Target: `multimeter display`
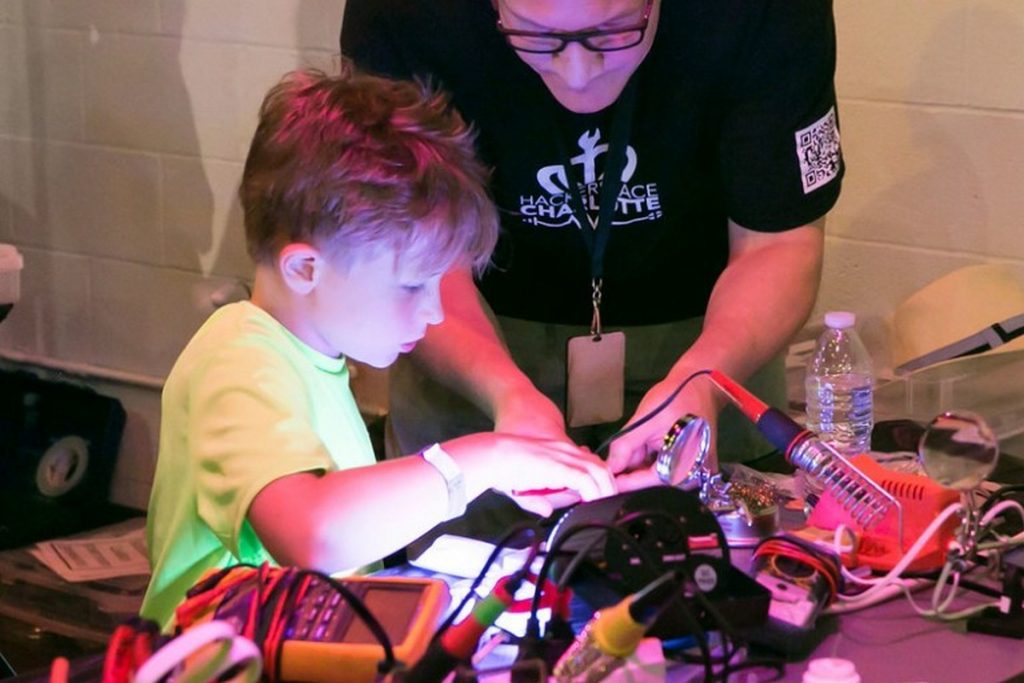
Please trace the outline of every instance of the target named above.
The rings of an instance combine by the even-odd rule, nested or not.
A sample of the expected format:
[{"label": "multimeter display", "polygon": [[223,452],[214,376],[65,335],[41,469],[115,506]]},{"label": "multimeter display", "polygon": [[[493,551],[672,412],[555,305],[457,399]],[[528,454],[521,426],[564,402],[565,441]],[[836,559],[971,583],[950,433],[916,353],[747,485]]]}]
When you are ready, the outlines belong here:
[{"label": "multimeter display", "polygon": [[[397,584],[384,589],[369,586],[360,597],[368,609],[379,621],[392,642],[400,642],[406,636],[423,600],[424,585],[404,586]],[[350,643],[377,643],[376,638],[361,619],[355,618],[339,641]]]}]

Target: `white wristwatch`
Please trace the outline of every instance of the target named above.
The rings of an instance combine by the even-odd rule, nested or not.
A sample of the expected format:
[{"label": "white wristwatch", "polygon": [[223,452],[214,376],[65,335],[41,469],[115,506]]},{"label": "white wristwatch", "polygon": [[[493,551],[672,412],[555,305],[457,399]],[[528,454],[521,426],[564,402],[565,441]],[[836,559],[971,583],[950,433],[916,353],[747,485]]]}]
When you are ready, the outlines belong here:
[{"label": "white wristwatch", "polygon": [[438,471],[445,478],[448,500],[447,519],[451,519],[462,515],[465,511],[467,505],[465,483],[462,471],[456,462],[448,453],[443,450],[439,444],[435,443],[420,453],[421,457]]}]

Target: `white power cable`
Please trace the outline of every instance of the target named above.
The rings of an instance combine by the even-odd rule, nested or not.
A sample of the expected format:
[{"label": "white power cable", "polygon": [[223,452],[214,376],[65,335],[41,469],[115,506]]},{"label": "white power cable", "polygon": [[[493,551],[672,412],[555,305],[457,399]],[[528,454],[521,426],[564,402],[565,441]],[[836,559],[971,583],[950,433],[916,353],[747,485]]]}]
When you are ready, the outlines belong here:
[{"label": "white power cable", "polygon": [[[917,613],[926,617],[952,621],[969,617],[999,603],[986,603],[950,613],[946,612],[954,600],[959,588],[961,572],[955,568],[955,560],[948,561],[944,564],[933,590],[930,609],[921,608],[913,598],[912,591],[925,587],[930,582],[923,579],[908,580],[900,578],[902,574],[918,555],[930,538],[935,535],[949,517],[965,509],[961,503],[954,503],[943,510],[922,533],[905,555],[886,575],[872,579],[860,578],[841,566],[844,578],[852,583],[870,587],[856,596],[836,596],[843,602],[830,608],[829,613],[849,612],[882,602],[903,593]],[[990,531],[988,526],[1006,510],[1015,510],[1024,521],[1024,506],[1015,501],[1001,501],[986,513],[979,522],[983,534]],[[998,542],[980,543],[976,546],[979,551],[1002,549],[1024,543],[1024,531],[1008,538],[992,532],[998,538]],[[836,530],[833,541],[834,550],[840,554],[840,540],[846,528],[841,524]],[[952,574],[952,583],[947,594],[943,594]]]},{"label": "white power cable", "polygon": [[[946,507],[926,528],[900,561],[885,576],[874,579],[865,579],[857,577],[841,566],[842,573],[845,579],[854,583],[871,586],[864,592],[855,596],[845,596],[840,594],[836,597],[843,601],[855,601],[866,600],[874,596],[873,591],[886,587],[899,578],[906,569],[917,557],[926,543],[934,536],[950,516],[959,512],[964,508],[958,501]],[[836,530],[833,541],[833,546],[838,556],[840,556],[839,545],[842,532],[846,531],[846,526],[840,525]]]}]

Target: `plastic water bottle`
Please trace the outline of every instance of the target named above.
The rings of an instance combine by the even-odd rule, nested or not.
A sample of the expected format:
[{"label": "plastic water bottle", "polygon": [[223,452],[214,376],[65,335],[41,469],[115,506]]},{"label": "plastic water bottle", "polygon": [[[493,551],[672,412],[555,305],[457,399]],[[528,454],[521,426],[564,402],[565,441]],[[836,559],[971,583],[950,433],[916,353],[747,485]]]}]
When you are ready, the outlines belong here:
[{"label": "plastic water bottle", "polygon": [[873,424],[873,370],[871,358],[855,330],[855,314],[848,312],[830,312],[825,315],[826,329],[819,338],[813,355],[808,365],[805,379],[807,427],[818,434],[820,438],[845,456],[849,457],[870,451],[870,441]]},{"label": "plastic water bottle", "polygon": [[[855,314],[848,312],[830,312],[825,315],[826,329],[819,338],[806,370],[805,384],[807,427],[818,435],[819,439],[843,455],[849,457],[870,451],[870,438],[873,425],[873,371],[871,358],[855,330]],[[809,507],[816,505],[823,491],[823,484],[812,474],[801,470],[798,477],[804,499]]]}]

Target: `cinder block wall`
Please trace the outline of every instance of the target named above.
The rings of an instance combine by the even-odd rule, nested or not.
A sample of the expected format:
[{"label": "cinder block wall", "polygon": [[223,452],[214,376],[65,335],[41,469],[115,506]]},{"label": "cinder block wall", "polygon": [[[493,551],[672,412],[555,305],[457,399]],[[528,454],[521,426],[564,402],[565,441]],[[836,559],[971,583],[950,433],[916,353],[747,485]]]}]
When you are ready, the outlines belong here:
[{"label": "cinder block wall", "polygon": [[986,262],[1010,263],[1024,275],[1024,3],[1017,0],[835,0],[839,47],[837,83],[844,150],[849,168],[842,197],[828,220],[828,239],[823,282],[816,311],[808,327],[809,334],[827,309],[844,308],[861,313],[866,338],[882,371],[888,363],[882,321],[907,295],[936,278],[963,265]]},{"label": "cinder block wall", "polygon": [[[332,69],[344,0],[0,0],[0,242],[16,243],[26,257],[22,300],[0,328],[0,357],[60,365],[69,376],[107,376],[89,380],[102,391],[119,396],[129,410],[129,424],[111,496],[117,502],[144,508],[152,478],[159,414],[158,386],[183,344],[211,310],[210,295],[248,277],[239,210],[234,195],[261,95],[286,71],[301,65]],[[843,143],[849,166],[843,197],[830,218],[823,289],[805,336],[812,336],[825,310],[845,307],[861,313],[869,343],[884,355],[883,317],[910,292],[957,266],[986,261],[1010,262],[1024,271],[1024,191],[1024,2],[1009,0],[835,0],[839,37],[838,84]]]},{"label": "cinder block wall", "polygon": [[159,413],[159,386],[185,342],[213,309],[210,294],[251,276],[235,193],[262,95],[284,73],[299,66],[334,67],[343,1],[321,0],[0,0],[0,242],[15,243],[25,256],[21,300],[0,328],[0,353],[26,360],[55,361],[87,376],[113,373],[115,381],[92,381],[100,390],[120,397],[129,413],[129,423],[113,486],[114,501],[145,508],[154,467]]}]

